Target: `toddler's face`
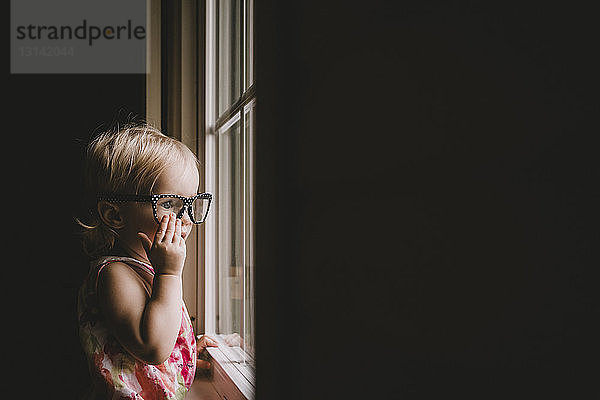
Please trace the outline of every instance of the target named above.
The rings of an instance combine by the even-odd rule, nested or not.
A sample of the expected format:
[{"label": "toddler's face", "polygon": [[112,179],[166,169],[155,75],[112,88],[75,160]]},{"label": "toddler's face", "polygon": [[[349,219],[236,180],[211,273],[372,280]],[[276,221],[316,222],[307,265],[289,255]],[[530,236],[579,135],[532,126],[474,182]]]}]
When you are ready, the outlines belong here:
[{"label": "toddler's face", "polygon": [[[159,177],[154,187],[152,194],[173,194],[187,197],[191,197],[198,193],[199,179],[199,175],[197,170],[193,165],[189,167],[178,164],[174,164],[166,169]],[[133,202],[124,204],[123,211],[123,217],[125,220],[125,227],[121,233],[121,237],[126,240],[131,240],[130,245],[140,241],[137,237],[137,232],[143,232],[152,240],[159,226],[154,217],[151,204],[146,202],[142,203],[135,203]],[[188,213],[184,212],[182,218],[182,237],[186,239],[194,225],[190,219]]]}]

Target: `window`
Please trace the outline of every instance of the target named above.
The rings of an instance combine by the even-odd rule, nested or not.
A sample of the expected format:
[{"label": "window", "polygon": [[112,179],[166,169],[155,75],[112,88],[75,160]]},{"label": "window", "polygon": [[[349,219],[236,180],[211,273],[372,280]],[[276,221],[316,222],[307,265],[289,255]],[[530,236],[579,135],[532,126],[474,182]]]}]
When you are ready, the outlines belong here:
[{"label": "window", "polygon": [[241,356],[251,366],[254,349],[254,332],[253,193],[254,110],[256,102],[254,91],[252,0],[215,0],[207,2],[206,15],[207,20],[206,45],[206,154],[207,188],[215,194],[215,217],[207,223],[207,235],[206,284],[206,296],[212,298],[211,307],[206,309],[206,330],[229,337],[239,337]]},{"label": "window", "polygon": [[254,93],[253,62],[253,0],[211,0],[206,3],[205,111],[206,185],[216,196],[214,217],[206,223],[206,307],[205,326],[207,332],[214,332],[222,343],[226,341],[234,346],[223,346],[219,349],[209,349],[214,360],[229,360],[219,364],[236,384],[245,397],[253,397],[254,373],[254,304],[253,215],[254,109],[256,102]]},{"label": "window", "polygon": [[150,0],[148,4],[147,120],[161,128],[163,132],[181,140],[195,151],[202,165],[200,190],[213,193],[214,198],[209,217],[187,240],[188,250],[183,278],[184,300],[198,333],[207,333],[215,336],[222,346],[208,350],[214,361],[213,385],[223,398],[254,398],[254,238],[253,195],[255,112],[256,102],[254,85],[253,0],[209,0],[205,2]]}]

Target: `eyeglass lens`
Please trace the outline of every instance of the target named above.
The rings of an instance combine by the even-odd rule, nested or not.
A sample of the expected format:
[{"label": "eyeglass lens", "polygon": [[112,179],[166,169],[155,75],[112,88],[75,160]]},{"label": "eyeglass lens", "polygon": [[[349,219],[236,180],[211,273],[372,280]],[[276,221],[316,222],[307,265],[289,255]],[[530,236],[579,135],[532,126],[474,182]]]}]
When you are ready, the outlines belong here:
[{"label": "eyeglass lens", "polygon": [[201,222],[205,219],[208,212],[209,200],[205,198],[197,198],[192,204],[192,213],[194,222]]},{"label": "eyeglass lens", "polygon": [[[179,216],[183,207],[184,207],[185,203],[183,199],[175,197],[165,197],[158,199],[156,209],[159,222],[164,216],[172,212]],[[192,210],[193,222],[202,222],[204,219],[208,210],[209,200],[202,198],[196,198],[192,204]]]}]

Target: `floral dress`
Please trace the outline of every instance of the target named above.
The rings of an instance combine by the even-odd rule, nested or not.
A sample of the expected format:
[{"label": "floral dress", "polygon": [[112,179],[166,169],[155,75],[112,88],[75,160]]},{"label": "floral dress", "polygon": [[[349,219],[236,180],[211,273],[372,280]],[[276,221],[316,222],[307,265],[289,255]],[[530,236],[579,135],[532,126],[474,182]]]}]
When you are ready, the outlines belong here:
[{"label": "floral dress", "polygon": [[108,329],[99,308],[96,292],[98,279],[101,270],[116,261],[125,263],[135,270],[145,271],[154,275],[152,266],[132,258],[111,256],[102,258],[92,262],[88,276],[79,290],[78,301],[78,317],[80,341],[87,358],[92,380],[92,388],[89,399],[183,399],[193,381],[196,367],[196,341],[187,309],[182,300],[182,321],[174,349],[168,359],[161,365],[149,365],[137,359],[125,350]]}]

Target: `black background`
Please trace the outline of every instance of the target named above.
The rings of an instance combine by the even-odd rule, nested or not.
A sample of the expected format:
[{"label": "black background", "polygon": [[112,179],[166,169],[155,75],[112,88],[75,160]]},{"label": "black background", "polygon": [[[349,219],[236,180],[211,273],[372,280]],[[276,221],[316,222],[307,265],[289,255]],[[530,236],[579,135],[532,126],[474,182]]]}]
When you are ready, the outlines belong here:
[{"label": "black background", "polygon": [[[467,2],[451,5],[395,5],[391,2],[298,2],[256,1],[257,78],[256,253],[258,398],[433,398],[443,394],[485,398],[573,396],[596,392],[598,304],[592,299],[597,277],[595,257],[597,202],[596,124],[591,119],[598,110],[594,82],[597,31],[592,10],[573,3],[559,7],[545,2],[521,2],[491,7]],[[4,58],[3,192],[11,197],[4,210],[5,329],[11,331],[3,360],[24,398],[35,397],[31,391],[73,398],[88,384],[75,327],[75,294],[87,266],[74,234],[73,210],[80,206],[80,142],[101,126],[144,114],[144,77],[140,75],[9,75],[10,59]]]},{"label": "black background", "polygon": [[598,236],[595,220],[597,169],[592,112],[598,110],[592,77],[595,73],[594,38],[597,34],[591,11],[576,4],[553,5],[540,2],[500,2],[495,6],[464,2],[442,5],[397,2],[295,2],[293,6],[257,1],[258,144],[257,161],[257,346],[258,394],[270,398],[437,398],[441,395],[493,398],[565,397],[598,392],[593,386],[597,305],[592,300],[597,274],[592,260]]},{"label": "black background", "polygon": [[5,105],[6,118],[11,122],[5,131],[4,162],[4,193],[9,196],[13,205],[7,213],[10,239],[5,249],[8,258],[4,263],[8,273],[8,295],[4,302],[6,309],[18,314],[7,319],[7,329],[16,329],[14,342],[7,342],[10,364],[16,363],[14,373],[26,382],[19,386],[24,398],[42,398],[49,393],[54,393],[47,398],[76,398],[88,384],[89,380],[78,338],[76,320],[76,300],[77,290],[86,274],[88,262],[80,247],[74,218],[83,208],[83,190],[81,186],[81,172],[83,148],[90,135],[119,121],[123,122],[144,114],[145,79],[143,75],[12,75],[8,77],[10,84],[10,100]]}]

